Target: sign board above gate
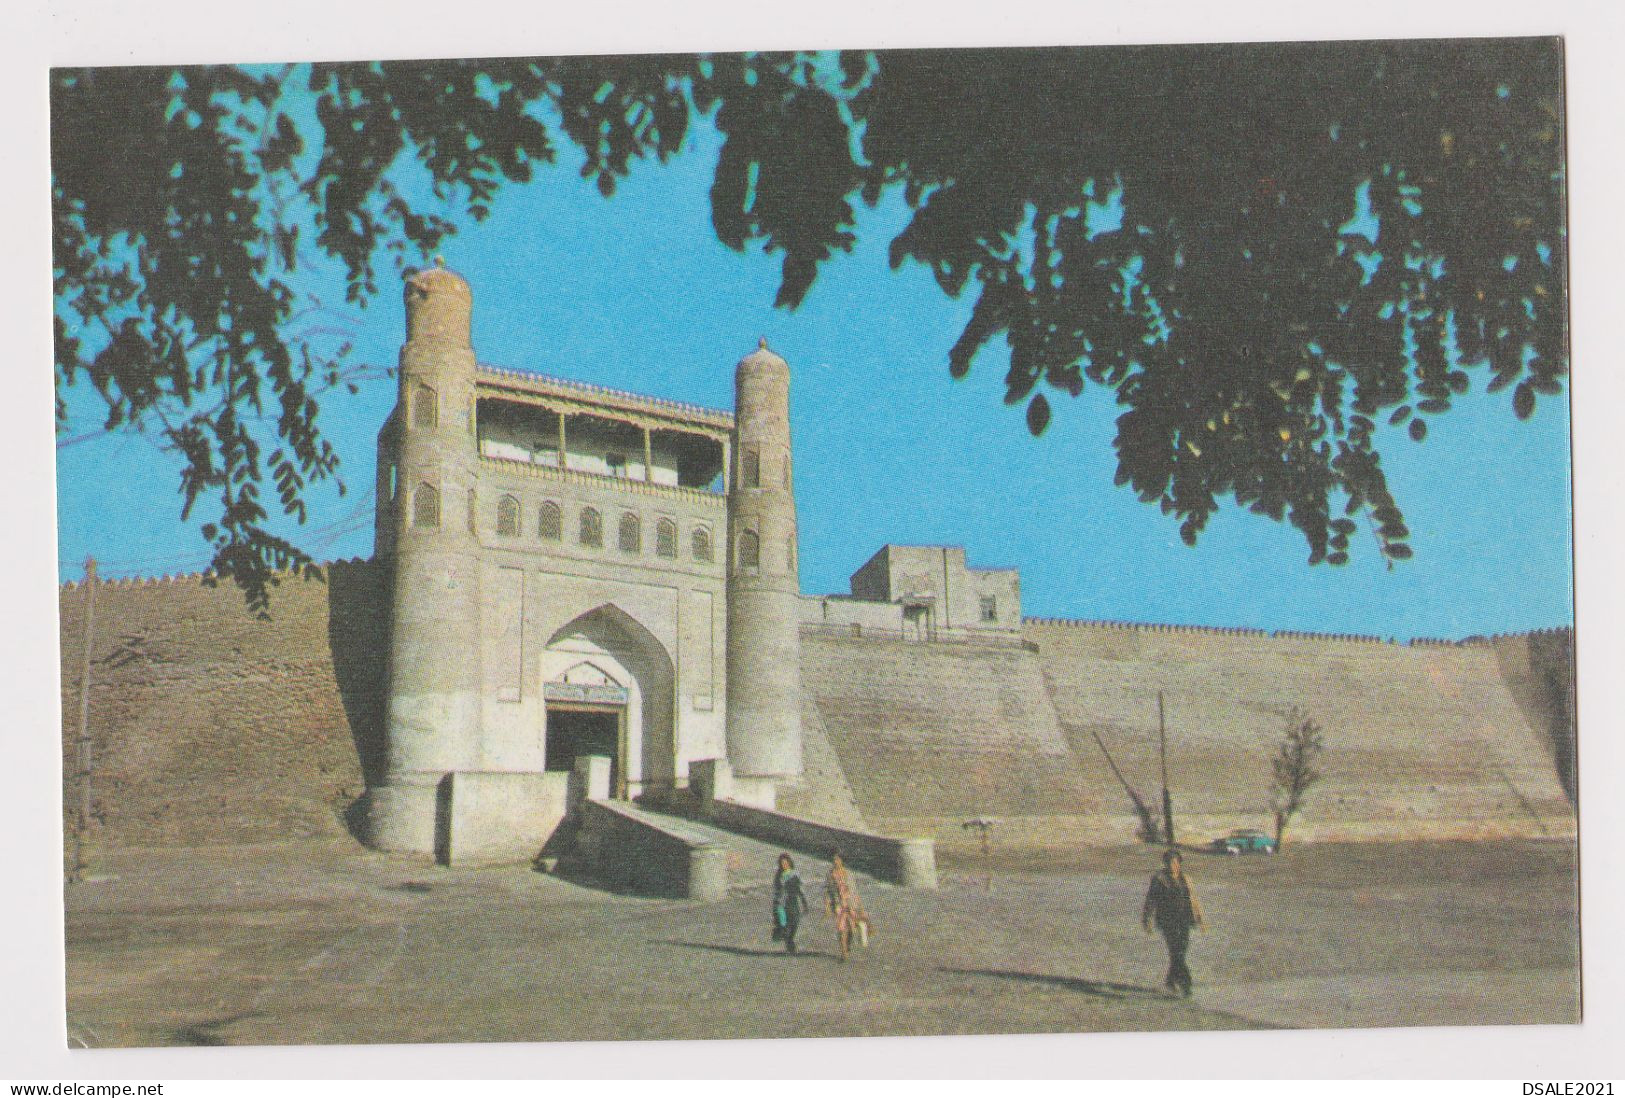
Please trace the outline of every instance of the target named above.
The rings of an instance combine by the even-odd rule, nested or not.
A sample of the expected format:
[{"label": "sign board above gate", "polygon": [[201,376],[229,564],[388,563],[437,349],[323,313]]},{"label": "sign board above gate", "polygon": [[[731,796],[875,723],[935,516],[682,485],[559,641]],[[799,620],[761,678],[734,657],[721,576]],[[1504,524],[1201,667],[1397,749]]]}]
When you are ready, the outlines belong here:
[{"label": "sign board above gate", "polygon": [[626,688],[612,684],[583,684],[554,681],[544,684],[544,698],[549,701],[578,702],[612,705],[625,705],[628,701],[629,695]]}]

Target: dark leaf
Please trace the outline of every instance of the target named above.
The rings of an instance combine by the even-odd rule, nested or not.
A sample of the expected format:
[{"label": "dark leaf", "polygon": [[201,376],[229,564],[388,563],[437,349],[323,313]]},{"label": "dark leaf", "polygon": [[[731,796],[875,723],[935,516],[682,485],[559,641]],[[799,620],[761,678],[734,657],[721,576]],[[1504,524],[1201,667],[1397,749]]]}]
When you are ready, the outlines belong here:
[{"label": "dark leaf", "polygon": [[1050,420],[1051,415],[1049,403],[1044,395],[1040,393],[1033,396],[1027,407],[1026,414],[1026,424],[1032,435],[1037,436],[1042,435]]}]

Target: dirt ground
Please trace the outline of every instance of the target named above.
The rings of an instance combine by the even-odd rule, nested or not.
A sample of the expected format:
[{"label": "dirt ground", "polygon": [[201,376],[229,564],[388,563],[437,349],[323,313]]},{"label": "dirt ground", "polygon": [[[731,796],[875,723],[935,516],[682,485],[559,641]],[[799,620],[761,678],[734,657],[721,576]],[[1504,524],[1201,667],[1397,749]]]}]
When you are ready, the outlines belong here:
[{"label": "dirt ground", "polygon": [[[1138,925],[1139,907],[1156,855],[1142,847],[947,862],[938,892],[916,892],[864,881],[861,889],[876,932],[871,948],[840,964],[828,920],[811,915],[802,956],[785,956],[768,938],[767,881],[711,904],[620,895],[519,868],[449,869],[334,842],[249,847],[127,851],[98,857],[91,879],[66,890],[68,1040],[72,1046],[589,1040],[1577,1022],[1580,1015],[1575,851],[1570,843],[1290,845],[1277,857],[1188,856],[1188,867],[1211,924],[1193,937],[1194,998],[1177,1000],[1160,993],[1165,953]],[[803,868],[815,898],[822,866],[809,861]]]}]

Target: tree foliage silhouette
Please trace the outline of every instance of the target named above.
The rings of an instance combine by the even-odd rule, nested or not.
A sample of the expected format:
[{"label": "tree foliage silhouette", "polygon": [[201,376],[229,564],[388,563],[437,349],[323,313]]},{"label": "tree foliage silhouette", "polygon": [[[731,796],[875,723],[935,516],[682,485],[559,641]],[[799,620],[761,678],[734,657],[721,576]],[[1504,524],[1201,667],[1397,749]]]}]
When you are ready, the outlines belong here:
[{"label": "tree foliage silhouette", "polygon": [[57,376],[60,389],[86,379],[107,402],[106,426],[154,430],[183,457],[183,517],[205,500],[215,571],[236,578],[261,607],[275,568],[309,563],[306,552],[270,531],[260,489],[268,476],[283,512],[303,521],[306,485],[337,475],[338,458],[318,430],[319,396],[345,382],[347,347],[307,337],[299,325],[311,307],[306,273],[325,262],[341,263],[351,303],[378,293],[380,265],[415,264],[571,143],[584,154],[582,172],[608,198],[636,161],[674,156],[697,121],[708,118],[724,137],[710,199],[717,238],[737,250],[758,243],[783,262],[778,305],[797,307],[829,258],[854,246],[856,206],[900,190],[912,215],[890,246],[892,264],[924,263],[948,295],[973,295],[975,307],[946,364],[956,378],[999,336],[1011,349],[1005,396],[1040,435],[1056,412],[1052,397],[1104,385],[1118,400],[1117,481],[1174,516],[1191,544],[1224,498],[1301,530],[1312,562],[1345,563],[1361,515],[1389,562],[1411,555],[1404,516],[1387,488],[1379,444],[1404,434],[1418,441],[1479,373],[1526,419],[1540,394],[1560,394],[1567,369],[1561,55],[1556,40],[1525,40],[539,59],[220,68],[56,70],[51,81]]}]

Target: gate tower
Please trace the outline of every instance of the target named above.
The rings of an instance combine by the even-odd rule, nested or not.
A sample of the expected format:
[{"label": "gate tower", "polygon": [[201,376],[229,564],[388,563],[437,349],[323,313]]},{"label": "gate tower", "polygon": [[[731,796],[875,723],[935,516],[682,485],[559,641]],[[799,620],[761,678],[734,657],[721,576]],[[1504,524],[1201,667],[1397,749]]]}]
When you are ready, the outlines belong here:
[{"label": "gate tower", "polygon": [[369,795],[368,825],[372,844],[387,850],[426,852],[435,849],[436,785],[445,774],[478,767],[480,748],[480,627],[480,559],[474,529],[478,467],[475,427],[476,358],[471,341],[472,294],[460,276],[438,266],[411,274],[405,284],[407,338],[400,356],[399,395],[394,417],[394,460],[391,472],[380,471],[380,488],[391,493],[390,507],[380,494],[380,515],[387,514],[388,530],[380,530],[380,548],[393,555],[392,619],[384,782]]},{"label": "gate tower", "polygon": [[799,593],[789,405],[790,370],[785,360],[768,349],[764,338],[757,349],[737,364],[735,383],[735,442],[729,500],[726,661],[728,692],[726,716],[727,755],[735,774],[744,779],[796,780],[802,773]]}]

